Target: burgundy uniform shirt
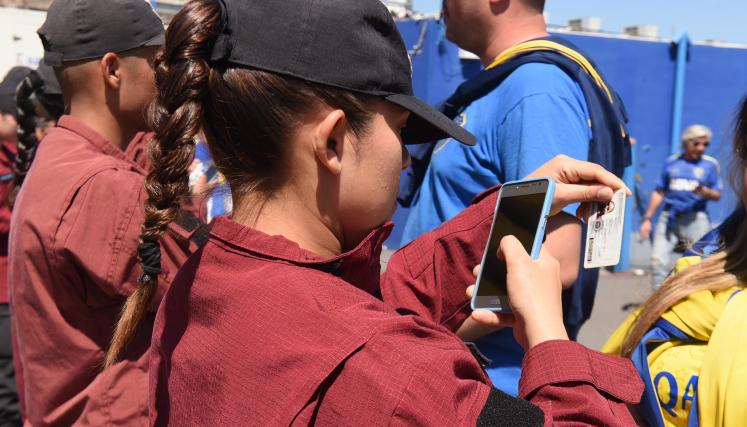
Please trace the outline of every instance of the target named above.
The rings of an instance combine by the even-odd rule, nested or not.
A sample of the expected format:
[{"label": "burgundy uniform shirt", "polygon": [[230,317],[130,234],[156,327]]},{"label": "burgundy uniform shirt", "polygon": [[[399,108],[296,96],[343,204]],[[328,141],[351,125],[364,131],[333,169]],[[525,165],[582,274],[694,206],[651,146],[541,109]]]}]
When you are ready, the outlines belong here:
[{"label": "burgundy uniform shirt", "polygon": [[13,186],[13,173],[12,171],[13,161],[17,151],[17,147],[15,143],[3,140],[0,144],[0,304],[8,304],[7,266],[8,246],[8,237],[10,226],[11,211],[7,203],[7,198],[9,193]]},{"label": "burgundy uniform shirt", "polygon": [[[327,261],[280,236],[269,236],[221,217],[215,221],[209,242],[185,264],[165,296],[157,315],[151,354],[150,415],[153,425],[407,425],[452,426],[475,425],[492,389],[489,379],[468,349],[452,332],[465,317],[465,287],[474,280],[459,273],[471,271],[482,252],[496,198],[492,195],[453,220],[395,254],[381,278],[379,256],[391,225],[373,231],[357,248]],[[574,343],[559,341],[540,344],[526,354],[520,394],[544,410],[546,424],[567,422],[594,425],[634,425],[625,404],[639,401],[643,386],[630,361],[603,355]]]},{"label": "burgundy uniform shirt", "polygon": [[[147,359],[153,315],[148,316],[139,335],[131,343],[122,361],[102,372],[102,361],[125,298],[135,289],[139,268],[136,252],[145,202],[143,158],[132,153],[140,150],[145,142],[142,133],[130,145],[125,153],[73,116],[63,116],[56,127],[42,141],[14,208],[10,237],[10,292],[13,327],[17,341],[17,370],[23,378],[22,395],[28,424],[35,426],[52,425],[143,425],[147,423]],[[175,227],[166,234],[162,247],[164,272],[159,283],[164,289],[189,254],[189,243],[183,231]]]}]

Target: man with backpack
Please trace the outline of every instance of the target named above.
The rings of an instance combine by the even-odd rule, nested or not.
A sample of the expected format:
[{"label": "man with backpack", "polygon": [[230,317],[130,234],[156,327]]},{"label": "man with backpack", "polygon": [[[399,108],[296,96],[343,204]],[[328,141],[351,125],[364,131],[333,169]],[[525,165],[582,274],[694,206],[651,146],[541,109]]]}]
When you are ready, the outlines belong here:
[{"label": "man with backpack", "polygon": [[[477,54],[485,69],[476,76],[462,84],[441,107],[442,111],[459,122],[479,138],[475,147],[465,147],[448,140],[417,148],[413,155],[413,167],[403,179],[400,203],[411,208],[403,235],[403,242],[407,242],[441,224],[472,203],[473,198],[484,190],[500,183],[519,179],[543,163],[560,154],[598,163],[619,176],[630,162],[630,146],[625,124],[627,120],[619,97],[609,87],[590,60],[568,41],[548,35],[543,14],[545,0],[482,0],[478,1],[444,0],[443,12],[447,38],[464,49]],[[546,246],[561,263],[561,275],[565,285],[574,285],[564,296],[565,320],[570,336],[574,337],[591,312],[598,275],[596,271],[579,272],[583,225],[574,218],[576,207],[572,206],[548,227]],[[523,352],[508,329],[481,338],[477,345],[493,361],[487,369],[495,385],[510,393],[516,394]],[[578,250],[568,250],[567,242],[578,242]]]}]

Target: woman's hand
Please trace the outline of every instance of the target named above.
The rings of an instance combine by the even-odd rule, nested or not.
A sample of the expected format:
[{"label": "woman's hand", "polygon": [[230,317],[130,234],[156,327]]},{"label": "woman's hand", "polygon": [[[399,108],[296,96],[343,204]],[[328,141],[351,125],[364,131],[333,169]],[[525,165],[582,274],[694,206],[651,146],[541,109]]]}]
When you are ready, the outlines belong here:
[{"label": "woman's hand", "polygon": [[[538,260],[532,260],[518,240],[512,236],[507,236],[501,240],[500,253],[495,255],[504,259],[507,266],[507,284],[510,306],[512,311],[512,315],[497,313],[486,310],[477,310],[473,312],[470,319],[464,323],[458,334],[463,340],[470,340],[506,326],[513,326],[515,337],[526,351],[541,343],[550,340],[567,340],[568,338],[563,322],[561,295],[562,288],[560,279],[558,262],[543,248]],[[470,298],[474,290],[473,285],[466,290]]]},{"label": "woman's hand", "polygon": [[[551,216],[559,213],[566,205],[582,202],[577,212],[577,217],[581,219],[587,216],[589,202],[610,202],[616,190],[625,189],[628,196],[632,194],[621,179],[597,164],[576,160],[564,155],[559,155],[543,165],[528,176],[526,179],[548,177],[556,181],[556,188],[551,209]],[[465,321],[456,334],[465,341],[471,341],[501,328],[515,325],[521,331],[525,324],[522,319],[529,318],[520,314],[516,316],[501,314],[484,310],[472,312],[472,316]],[[558,264],[544,249],[537,261],[532,261],[517,241],[516,242],[524,255],[522,263],[518,263],[513,274],[527,276],[549,275],[549,264]],[[560,299],[560,288],[558,288],[557,296],[554,300],[557,304],[556,323],[563,336],[567,338],[562,322],[562,311]],[[556,278],[547,280],[546,286],[553,286],[561,282],[555,273]],[[526,284],[526,289],[534,289],[541,284]],[[474,285],[466,291],[471,299]],[[477,275],[478,267],[475,267],[473,274]],[[526,292],[525,288],[514,292]],[[523,335],[529,335],[522,332],[514,332]],[[528,339],[523,344],[530,345]],[[512,274],[509,265],[509,278]],[[541,298],[547,298],[544,293]],[[513,278],[514,282],[520,279]],[[514,299],[510,298],[513,305]],[[546,312],[543,316],[550,315]],[[509,296],[511,291],[509,285]]]},{"label": "woman's hand", "polygon": [[554,179],[557,184],[551,210],[551,215],[558,214],[566,205],[582,202],[581,206],[577,212],[577,217],[583,219],[588,209],[587,203],[595,201],[602,202],[610,201],[617,190],[626,188],[627,196],[632,194],[622,180],[599,165],[588,162],[576,160],[564,155],[558,155],[526,177],[526,179],[548,177]]}]

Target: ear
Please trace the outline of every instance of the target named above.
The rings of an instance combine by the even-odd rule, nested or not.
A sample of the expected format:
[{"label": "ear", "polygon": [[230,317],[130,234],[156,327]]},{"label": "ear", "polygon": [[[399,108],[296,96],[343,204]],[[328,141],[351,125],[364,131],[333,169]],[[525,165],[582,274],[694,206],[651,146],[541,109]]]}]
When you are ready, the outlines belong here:
[{"label": "ear", "polygon": [[118,90],[121,85],[121,81],[122,63],[121,59],[117,54],[109,52],[104,55],[99,62],[101,75],[107,87],[111,89]]},{"label": "ear", "polygon": [[331,173],[338,176],[342,170],[342,158],[344,150],[345,139],[347,132],[347,122],[345,114],[342,110],[330,110],[316,125],[313,135],[313,148],[316,156],[321,165]]}]

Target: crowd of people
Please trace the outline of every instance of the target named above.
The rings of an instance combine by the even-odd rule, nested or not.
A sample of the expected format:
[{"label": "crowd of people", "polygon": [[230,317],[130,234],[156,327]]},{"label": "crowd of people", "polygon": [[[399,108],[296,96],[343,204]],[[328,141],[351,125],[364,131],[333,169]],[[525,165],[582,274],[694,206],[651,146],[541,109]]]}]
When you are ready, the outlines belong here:
[{"label": "crowd of people", "polygon": [[[566,40],[546,33],[543,0],[443,1],[447,38],[479,57],[485,69],[459,87],[437,110],[413,96],[410,58],[391,15],[379,0],[282,1],[188,0],[167,27],[144,0],[54,0],[38,33],[46,53],[38,69],[14,68],[0,84],[0,342],[0,422],[4,425],[538,425],[741,425],[747,416],[740,387],[746,276],[747,101],[742,107],[735,131],[733,189],[743,197],[732,216],[710,233],[704,206],[721,194],[718,162],[704,154],[712,133],[702,125],[688,128],[683,135],[683,154],[669,160],[643,221],[641,236],[647,238],[656,209],[664,207],[655,231],[655,273],[664,282],[612,336],[601,353],[574,342],[579,329],[590,313],[599,272],[580,268],[585,209],[592,202],[606,202],[625,185],[620,178],[631,157],[626,115],[620,98],[589,57]],[[503,239],[496,257],[505,260],[512,315],[468,308],[502,182],[547,176],[556,182],[546,243],[535,261],[512,235]],[[380,257],[398,201],[413,208],[404,230],[409,243],[393,255],[382,273]],[[689,246],[668,279],[666,266],[681,239]]]}]

